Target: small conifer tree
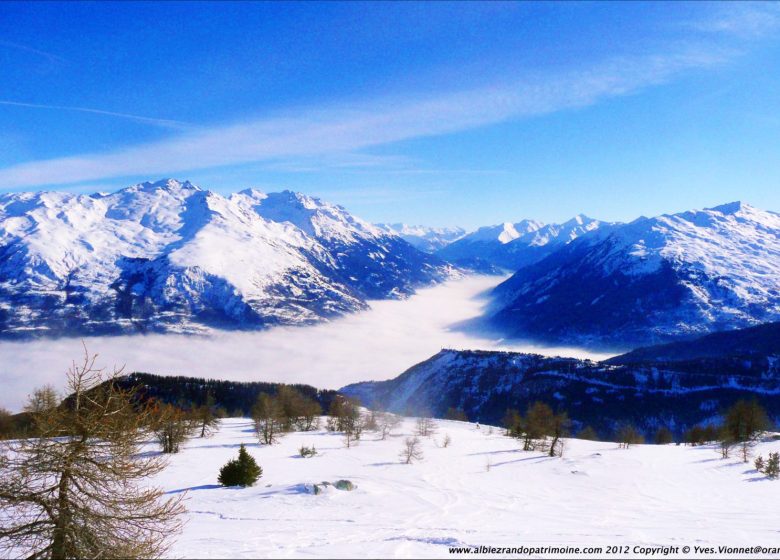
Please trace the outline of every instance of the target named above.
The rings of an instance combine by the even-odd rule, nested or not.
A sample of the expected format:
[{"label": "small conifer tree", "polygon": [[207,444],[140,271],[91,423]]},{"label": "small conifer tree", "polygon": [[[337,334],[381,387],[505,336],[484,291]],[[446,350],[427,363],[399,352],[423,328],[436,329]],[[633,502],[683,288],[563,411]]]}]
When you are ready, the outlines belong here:
[{"label": "small conifer tree", "polygon": [[778,478],[780,475],[780,453],[775,452],[769,454],[766,464],[763,471],[769,478]]},{"label": "small conifer tree", "polygon": [[765,462],[762,456],[760,455],[755,459],[754,463],[755,467],[758,472],[763,472],[765,467]]},{"label": "small conifer tree", "polygon": [[255,460],[246,450],[242,443],[239,449],[238,458],[230,460],[221,468],[218,479],[219,483],[224,486],[243,486],[241,487],[253,486],[258,479],[262,476],[262,468],[257,464]]}]

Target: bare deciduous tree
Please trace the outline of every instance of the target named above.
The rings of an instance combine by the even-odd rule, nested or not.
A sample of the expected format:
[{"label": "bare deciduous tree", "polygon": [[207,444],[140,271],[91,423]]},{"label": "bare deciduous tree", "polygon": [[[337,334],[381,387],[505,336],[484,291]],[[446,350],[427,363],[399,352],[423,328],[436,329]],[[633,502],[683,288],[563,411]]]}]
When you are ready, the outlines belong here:
[{"label": "bare deciduous tree", "polygon": [[437,426],[433,419],[426,416],[422,416],[417,419],[416,426],[416,435],[423,437],[429,437],[433,435],[436,431]]},{"label": "bare deciduous tree", "polygon": [[401,419],[396,415],[386,412],[378,412],[377,419],[378,429],[381,440],[385,440],[391,433],[395,429],[400,425]]},{"label": "bare deciduous tree", "polygon": [[151,426],[163,453],[178,453],[181,445],[193,434],[194,428],[194,424],[192,420],[184,411],[179,408],[169,404],[158,404],[152,409]]},{"label": "bare deciduous tree", "polygon": [[192,418],[200,432],[200,438],[209,437],[218,429],[221,421],[217,413],[217,409],[214,398],[212,394],[208,394],[207,398],[205,403],[194,410],[192,414]]},{"label": "bare deciduous tree", "polygon": [[85,349],[83,364],[73,364],[68,373],[68,386],[71,396],[57,406],[40,406],[40,400],[34,395],[30,408],[36,431],[35,436],[3,444],[0,460],[0,509],[8,514],[0,515],[0,548],[6,555],[39,558],[149,558],[162,556],[167,549],[167,538],[180,530],[179,515],[184,511],[180,497],[165,499],[163,491],[148,486],[148,478],[164,469],[165,462],[162,456],[148,456],[139,454],[149,421],[149,410],[139,405],[133,391],[121,389],[116,382],[121,370],[108,374],[94,366],[96,356],[90,356]]},{"label": "bare deciduous tree", "polygon": [[407,437],[404,442],[402,449],[399,455],[402,463],[406,464],[410,464],[414,461],[420,461],[423,457],[423,453],[421,449],[421,440],[415,436],[413,437]]},{"label": "bare deciduous tree", "polygon": [[286,420],[284,409],[279,401],[273,397],[265,393],[260,393],[252,410],[252,414],[255,424],[255,430],[261,443],[269,445],[277,442],[279,438],[285,430]]}]

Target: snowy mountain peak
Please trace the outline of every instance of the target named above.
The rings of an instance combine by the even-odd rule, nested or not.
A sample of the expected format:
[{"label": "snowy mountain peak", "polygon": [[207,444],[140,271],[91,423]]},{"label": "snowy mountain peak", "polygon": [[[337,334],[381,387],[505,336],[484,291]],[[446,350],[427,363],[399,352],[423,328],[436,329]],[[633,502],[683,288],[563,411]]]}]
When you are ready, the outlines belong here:
[{"label": "snowy mountain peak", "polygon": [[458,227],[431,227],[415,225],[409,225],[402,223],[394,223],[392,224],[376,224],[379,228],[391,234],[398,235],[413,246],[420,250],[430,253],[434,252],[461,238],[465,235],[465,229]]},{"label": "snowy mountain peak", "polygon": [[502,225],[502,231],[498,234],[498,239],[503,245],[519,237],[521,235],[517,231],[512,223],[506,222]]},{"label": "snowy mountain peak", "polygon": [[201,191],[201,188],[187,181],[181,182],[175,179],[169,178],[156,181],[140,183],[123,189],[118,192],[153,192],[163,190],[172,193],[176,193],[188,191]]},{"label": "snowy mountain peak", "polygon": [[413,293],[415,287],[447,278],[451,270],[444,263],[348,213],[345,209],[298,193],[285,192],[266,195],[252,189],[226,197],[186,182],[166,179],[138,184],[104,196],[49,192],[0,195],[0,336],[24,336],[38,333],[73,334],[155,330],[198,333],[209,325],[250,328],[278,323],[289,324],[307,323],[365,308],[365,299],[400,298]]},{"label": "snowy mountain peak", "polygon": [[564,340],[595,339],[647,343],[682,335],[749,326],[763,321],[780,319],[780,214],[762,210],[737,202],[712,208],[638,219],[628,224],[612,224],[561,249],[552,257],[520,271],[496,290],[505,304],[498,321],[517,332],[554,334]]},{"label": "snowy mountain peak", "polygon": [[300,229],[308,235],[329,241],[337,240],[348,243],[360,238],[376,238],[386,235],[381,229],[350,214],[343,207],[325,202],[317,198],[291,191],[286,190],[281,192],[267,194],[254,208],[255,212],[266,219],[277,222],[288,222]]},{"label": "snowy mountain peak", "polygon": [[740,201],[734,201],[734,202],[723,204],[706,210],[715,211],[725,215],[733,215],[745,210],[747,211],[754,210],[754,208],[748,204],[744,203]]}]

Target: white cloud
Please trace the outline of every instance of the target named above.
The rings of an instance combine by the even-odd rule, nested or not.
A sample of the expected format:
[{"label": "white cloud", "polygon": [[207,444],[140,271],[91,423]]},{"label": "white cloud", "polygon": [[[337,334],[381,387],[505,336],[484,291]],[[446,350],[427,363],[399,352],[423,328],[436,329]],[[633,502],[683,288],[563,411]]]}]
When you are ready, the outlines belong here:
[{"label": "white cloud", "polygon": [[[411,366],[431,356],[443,348],[503,349],[599,359],[607,356],[568,348],[543,348],[529,344],[509,343],[483,335],[468,334],[454,329],[455,324],[482,315],[486,300],[478,296],[499,282],[501,278],[476,276],[421,290],[407,301],[373,301],[371,310],[322,325],[294,328],[276,328],[261,332],[220,333],[209,337],[159,335],[89,338],[86,342],[89,350],[100,354],[98,364],[108,367],[126,365],[126,371],[140,371],[168,375],[185,375],[234,380],[295,382],[306,383],[322,388],[337,388],[356,381],[389,379],[396,376]],[[50,382],[61,390],[67,365],[82,352],[81,339],[65,339],[0,343],[0,377],[3,381],[3,390],[0,394],[0,406],[19,411],[28,394],[36,387]]]},{"label": "white cloud", "polygon": [[777,30],[780,26],[780,4],[769,2],[748,2],[744,3],[734,2],[720,5],[720,9],[715,12],[711,17],[694,22],[690,27],[698,31],[721,34],[728,34],[743,38],[753,38],[762,37]]},{"label": "white cloud", "polygon": [[608,98],[634,93],[646,87],[662,83],[690,69],[712,66],[728,59],[731,54],[723,50],[685,47],[671,54],[617,59],[590,69],[553,75],[537,75],[495,86],[422,98],[380,99],[358,105],[299,110],[288,115],[187,132],[169,139],[108,152],[29,162],[0,169],[0,186],[5,189],[27,188],[50,184],[67,184],[136,175],[167,175],[197,169],[287,158],[349,153],[365,148],[413,138],[445,134],[515,119],[520,119],[593,104]]}]

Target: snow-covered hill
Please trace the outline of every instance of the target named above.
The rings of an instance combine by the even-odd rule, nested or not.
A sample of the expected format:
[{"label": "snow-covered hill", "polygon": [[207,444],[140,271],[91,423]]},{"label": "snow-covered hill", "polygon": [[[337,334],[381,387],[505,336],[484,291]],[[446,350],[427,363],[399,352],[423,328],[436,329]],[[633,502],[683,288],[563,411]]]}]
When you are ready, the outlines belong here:
[{"label": "snow-covered hill", "polygon": [[419,252],[404,241],[348,214],[343,208],[290,192],[267,195],[249,190],[227,198],[188,183],[168,180],[136,185],[111,194],[77,195],[52,192],[6,194],[0,197],[0,335],[69,334],[147,331],[199,332],[208,327],[255,328],[267,325],[308,323],[366,308],[366,298],[404,297],[417,286],[445,279],[452,270],[435,258]]},{"label": "snow-covered hill", "polygon": [[606,224],[583,215],[579,215],[561,224],[551,224],[545,225],[535,220],[526,220],[516,223],[508,223],[480,228],[441,249],[435,253],[442,258],[458,265],[482,271],[497,269],[515,271],[522,267],[539,261],[561,247],[581,236],[596,230]]},{"label": "snow-covered hill", "polygon": [[[519,451],[518,441],[503,436],[500,429],[460,422],[438,421],[438,432],[431,438],[421,438],[424,457],[418,464],[402,465],[397,458],[404,438],[413,432],[413,420],[408,420],[384,442],[368,431],[357,446],[345,449],[341,435],[324,431],[289,434],[274,446],[258,446],[248,419],[228,419],[212,439],[193,439],[170,459],[169,465],[153,482],[172,494],[186,491],[187,523],[169,553],[173,557],[221,558],[302,557],[327,558],[407,558],[461,556],[449,553],[449,547],[631,546],[631,553],[614,557],[642,557],[632,547],[690,546],[692,552],[674,557],[694,557],[692,546],[775,546],[777,533],[775,511],[780,482],[769,480],[736,458],[722,460],[714,446],[635,445],[621,450],[613,443],[567,439],[563,458],[550,458],[540,453]],[[218,469],[235,455],[242,442],[263,468],[263,476],[253,488],[222,488],[216,484]],[[329,490],[316,496],[310,492],[313,484],[347,478],[358,487],[352,491]],[[780,452],[780,440],[759,444],[754,453]],[[303,445],[317,447],[318,456],[302,460],[296,451]],[[447,449],[440,446],[446,433],[453,441]],[[604,558],[605,551],[579,556]]]},{"label": "snow-covered hill", "polygon": [[759,399],[771,415],[780,417],[780,354],[736,354],[722,357],[663,362],[633,360],[623,365],[619,357],[603,362],[511,352],[445,349],[391,380],[353,384],[339,390],[344,394],[359,398],[366,406],[383,408],[397,413],[426,411],[435,416],[444,417],[449,408],[462,409],[470,420],[500,423],[507,409],[526,410],[536,400],[544,401],[554,408],[567,411],[577,429],[589,425],[605,438],[613,436],[617,427],[626,423],[633,423],[650,438],[661,425],[680,435],[696,424],[716,421],[721,413],[739,399]]},{"label": "snow-covered hill", "polygon": [[444,227],[440,228],[421,226],[412,226],[401,223],[396,223],[392,224],[376,224],[387,232],[396,234],[418,249],[425,252],[432,253],[459,239],[467,233],[463,228],[457,227]]},{"label": "snow-covered hill", "polygon": [[709,209],[635,220],[628,224],[604,227],[565,246],[544,260],[520,270],[495,290],[500,309],[492,321],[509,334],[569,342],[592,342],[615,345],[656,343],[676,337],[749,326],[762,322],[780,319],[780,214],[762,210],[737,202]]}]

